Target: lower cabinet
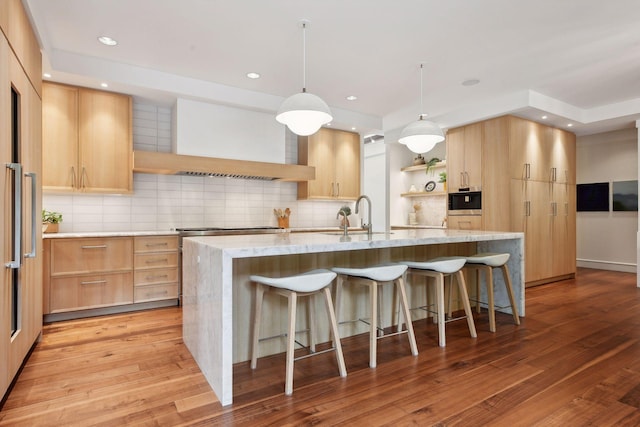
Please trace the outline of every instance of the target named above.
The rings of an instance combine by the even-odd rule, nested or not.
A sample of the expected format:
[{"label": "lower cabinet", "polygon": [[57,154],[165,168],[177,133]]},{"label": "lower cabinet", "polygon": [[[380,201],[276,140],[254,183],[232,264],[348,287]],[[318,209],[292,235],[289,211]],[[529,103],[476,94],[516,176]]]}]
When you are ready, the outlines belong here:
[{"label": "lower cabinet", "polygon": [[174,236],[145,236],[135,237],[134,288],[134,302],[141,302],[154,301],[178,297],[178,238]]},{"label": "lower cabinet", "polygon": [[464,230],[482,230],[482,216],[478,215],[453,215],[449,214],[447,221],[447,228],[451,229]]},{"label": "lower cabinet", "polygon": [[146,236],[79,238],[44,238],[44,314],[53,314],[74,311],[127,305],[137,303],[174,299],[178,298],[178,236]]}]

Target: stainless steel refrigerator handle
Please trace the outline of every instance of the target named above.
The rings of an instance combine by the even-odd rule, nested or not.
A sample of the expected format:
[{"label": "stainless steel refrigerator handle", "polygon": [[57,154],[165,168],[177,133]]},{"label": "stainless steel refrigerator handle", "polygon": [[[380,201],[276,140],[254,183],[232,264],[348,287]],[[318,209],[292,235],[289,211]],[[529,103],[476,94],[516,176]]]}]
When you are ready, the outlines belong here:
[{"label": "stainless steel refrigerator handle", "polygon": [[14,241],[14,251],[13,260],[4,265],[8,268],[16,269],[21,267],[21,257],[22,259],[21,244],[22,238],[21,234],[22,226],[21,228],[22,192],[21,180],[22,174],[22,165],[18,163],[7,163],[6,168],[14,170],[14,187],[13,191],[14,201],[14,229],[13,233]]},{"label": "stainless steel refrigerator handle", "polygon": [[36,194],[37,190],[36,173],[32,172],[24,173],[24,177],[31,178],[31,251],[24,254],[25,258],[36,258],[36,238],[37,230],[36,225],[38,225],[36,208],[37,204],[37,198]]}]

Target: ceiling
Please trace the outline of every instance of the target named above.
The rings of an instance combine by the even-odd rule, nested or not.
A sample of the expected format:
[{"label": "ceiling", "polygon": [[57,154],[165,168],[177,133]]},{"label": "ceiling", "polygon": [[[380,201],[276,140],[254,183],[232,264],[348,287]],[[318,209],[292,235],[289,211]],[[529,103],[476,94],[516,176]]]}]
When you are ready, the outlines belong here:
[{"label": "ceiling", "polygon": [[[544,114],[553,126],[575,125],[570,129],[580,135],[634,126],[640,115],[640,5],[637,0],[446,0],[107,0],[24,0],[43,46],[44,70],[52,74],[51,80],[96,87],[105,80],[111,89],[169,105],[179,96],[274,113],[284,98],[302,90],[302,19],[307,19],[307,90],[323,98],[333,108],[336,127],[355,127],[364,134],[383,131],[390,135],[423,113],[446,128],[510,112],[539,121]],[[424,112],[420,108],[420,63],[424,63]],[[111,36],[120,43],[114,47],[103,46],[96,39],[101,35]],[[247,72],[260,72],[261,78],[253,80],[246,77]],[[478,85],[463,86],[463,80],[479,79]],[[345,98],[350,95],[358,96],[354,102]]]}]

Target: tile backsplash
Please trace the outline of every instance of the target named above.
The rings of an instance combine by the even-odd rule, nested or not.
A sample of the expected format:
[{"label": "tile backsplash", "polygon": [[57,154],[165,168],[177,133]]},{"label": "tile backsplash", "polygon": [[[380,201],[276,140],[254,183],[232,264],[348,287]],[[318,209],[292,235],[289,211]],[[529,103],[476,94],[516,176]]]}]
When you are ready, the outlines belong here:
[{"label": "tile backsplash", "polygon": [[[141,231],[169,230],[179,227],[233,227],[278,226],[272,209],[289,207],[291,211],[290,224],[291,228],[310,227],[338,227],[340,221],[335,218],[340,206],[347,204],[353,207],[353,202],[323,201],[297,201],[297,183],[236,179],[146,174],[134,173],[134,193],[130,195],[64,194],[43,194],[43,209],[63,213],[63,221],[60,225],[60,232]],[[133,114],[133,141],[135,150],[169,152],[171,145],[171,109],[134,101]],[[295,135],[286,131],[286,163],[297,163],[297,140]],[[352,224],[360,223],[354,214],[350,219]]]}]

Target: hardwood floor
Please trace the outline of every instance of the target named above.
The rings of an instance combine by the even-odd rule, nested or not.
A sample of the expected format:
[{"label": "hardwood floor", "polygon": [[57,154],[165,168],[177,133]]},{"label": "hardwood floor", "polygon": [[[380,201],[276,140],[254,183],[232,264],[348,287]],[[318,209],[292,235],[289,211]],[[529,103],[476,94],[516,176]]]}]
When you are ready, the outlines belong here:
[{"label": "hardwood floor", "polygon": [[43,341],[36,347],[0,413],[0,425],[34,426],[141,425],[175,426],[180,425],[413,425],[572,426],[593,425],[640,426],[640,296],[635,274],[579,269],[577,279],[527,289],[526,316],[518,328],[509,315],[497,314],[497,333],[489,333],[486,311],[475,319],[479,338],[470,339],[465,321],[447,324],[447,348],[437,348],[437,328],[432,322],[416,322],[415,327],[420,355],[411,357],[406,337],[393,337],[379,343],[378,368],[368,369],[368,341],[365,335],[342,340],[349,376],[340,379],[332,352],[295,363],[294,395],[284,396],[284,354],[258,359],[258,368],[252,372],[247,361],[235,367],[234,405],[222,408],[181,340],[181,312],[179,308],[64,322],[44,326]]}]

